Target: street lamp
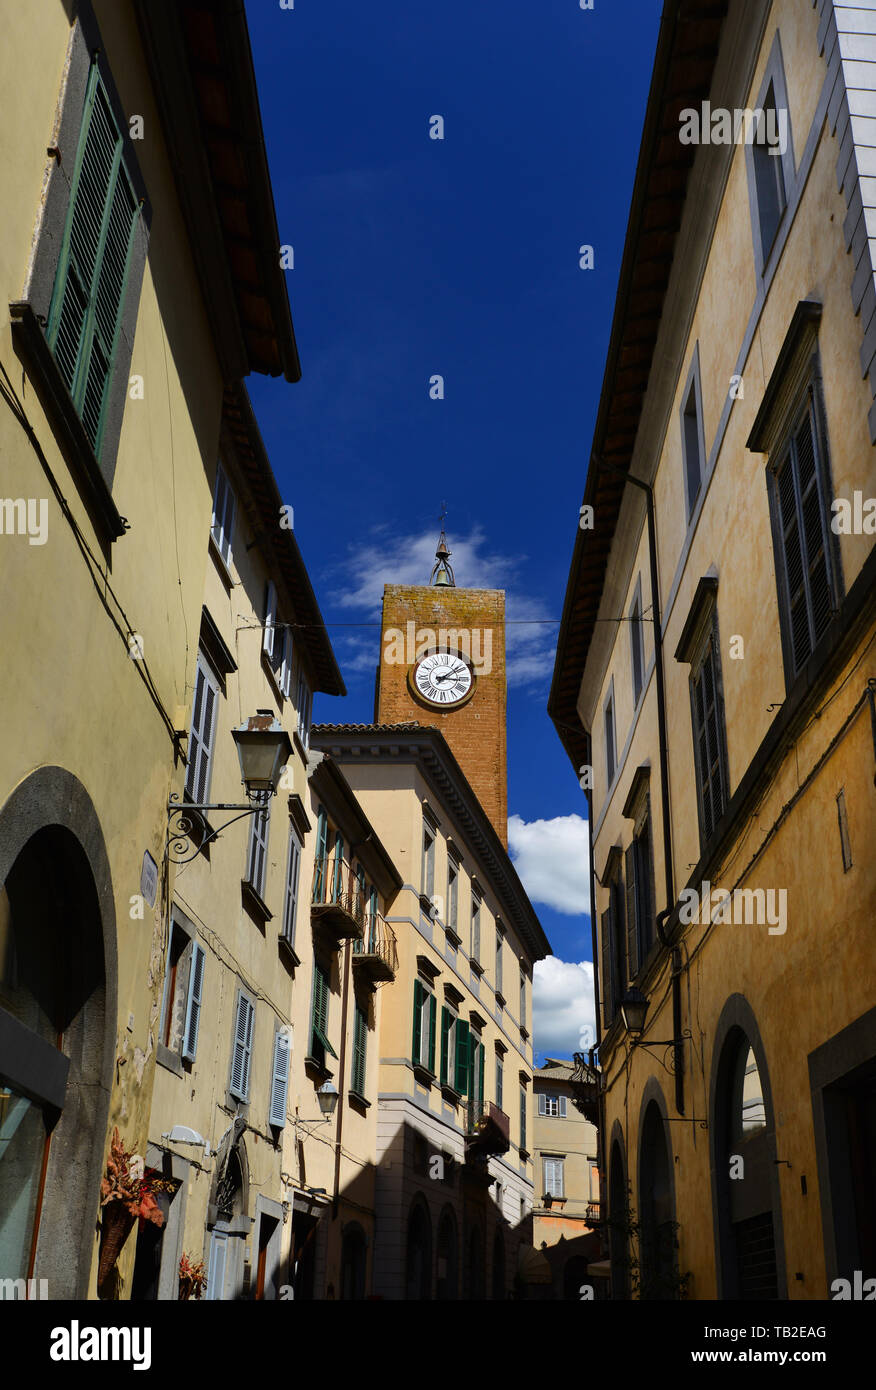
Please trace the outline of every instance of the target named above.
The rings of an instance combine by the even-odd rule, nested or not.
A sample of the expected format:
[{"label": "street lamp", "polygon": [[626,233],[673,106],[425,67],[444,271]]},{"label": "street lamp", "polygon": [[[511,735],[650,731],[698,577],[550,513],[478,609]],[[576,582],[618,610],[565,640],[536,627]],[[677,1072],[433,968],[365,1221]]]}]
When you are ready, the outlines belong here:
[{"label": "street lamp", "polygon": [[321,1112],[326,1119],[330,1120],[335,1110],[339,1096],[337,1089],[331,1081],[327,1081],[317,1090],[317,1096]]},{"label": "street lamp", "polygon": [[621,1015],[626,1030],[633,1035],[634,1039],[638,1039],[643,1031],[645,1020],[649,1005],[647,998],[637,989],[633,988],[624,997],[621,1003]]},{"label": "street lamp", "polygon": [[[195,858],[202,848],[238,819],[262,812],[270,797],[276,793],[282,769],[292,753],[292,744],[288,734],[270,710],[259,710],[232,731],[240,762],[241,777],[248,799],[247,803],[208,803],[180,802],[176,793],[172,794],[168,803],[168,827],[165,852],[169,860],[176,864],[184,864]],[[214,830],[208,826],[204,813],[217,810],[238,812]],[[189,853],[192,842],[196,847]]]}]

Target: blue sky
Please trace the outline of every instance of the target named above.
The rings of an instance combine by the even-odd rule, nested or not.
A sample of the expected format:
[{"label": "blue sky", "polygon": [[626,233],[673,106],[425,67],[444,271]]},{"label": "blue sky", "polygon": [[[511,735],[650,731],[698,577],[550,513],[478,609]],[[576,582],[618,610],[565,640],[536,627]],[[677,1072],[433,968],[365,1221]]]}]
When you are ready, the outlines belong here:
[{"label": "blue sky", "polygon": [[[248,384],[266,444],[345,677],[348,698],[316,697],[314,718],[343,722],[371,720],[383,583],[427,583],[443,501],[458,585],[507,590],[509,669],[508,716],[510,847],[558,959],[536,967],[534,1043],[538,1053],[570,1053],[592,1022],[585,799],[546,712],[558,628],[597,408],[661,6],[657,0],[597,0],[591,12],[572,0],[448,0],[434,6],[401,0],[297,0],[290,10],[269,0],[246,3],[282,245],[294,248],[288,286],[304,375],[296,385],[253,377]],[[430,399],[429,382],[436,373],[444,377],[444,400]],[[582,244],[594,246],[594,270],[578,268]],[[443,116],[444,140],[429,139],[430,117]]]}]

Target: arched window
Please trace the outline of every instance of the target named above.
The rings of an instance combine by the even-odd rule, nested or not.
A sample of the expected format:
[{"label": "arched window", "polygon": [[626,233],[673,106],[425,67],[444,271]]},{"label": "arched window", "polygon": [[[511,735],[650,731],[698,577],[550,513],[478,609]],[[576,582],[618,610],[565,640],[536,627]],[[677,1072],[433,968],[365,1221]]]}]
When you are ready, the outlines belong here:
[{"label": "arched window", "polygon": [[674,1214],[671,1159],[666,1136],[666,1123],[656,1100],[651,1099],[645,1111],[641,1130],[639,1183],[640,1263],[640,1284],[639,1295],[641,1299],[670,1299],[677,1296]]},{"label": "arched window", "polygon": [[458,1241],[456,1219],[451,1209],[445,1208],[439,1221],[437,1244],[437,1299],[442,1300],[454,1300],[458,1298]]},{"label": "arched window", "polygon": [[718,1208],[720,1295],[723,1299],[774,1300],[781,1296],[777,1252],[777,1195],[774,1128],[768,1097],[767,1077],[757,1059],[753,1039],[741,1024],[735,1024],[726,1031],[714,1076],[714,1159]]},{"label": "arched window", "polygon": [[432,1237],[431,1222],[428,1211],[423,1200],[419,1198],[414,1201],[408,1221],[406,1269],[406,1299],[411,1300],[427,1300],[431,1298]]}]

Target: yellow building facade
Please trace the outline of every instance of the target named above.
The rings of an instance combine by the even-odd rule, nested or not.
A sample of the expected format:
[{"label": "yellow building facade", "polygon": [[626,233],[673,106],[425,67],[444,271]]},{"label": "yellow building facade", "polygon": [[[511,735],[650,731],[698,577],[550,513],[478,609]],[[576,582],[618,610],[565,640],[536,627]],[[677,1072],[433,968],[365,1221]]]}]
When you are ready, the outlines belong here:
[{"label": "yellow building facade", "polygon": [[[46,1280],[50,1299],[96,1296],[100,1184],[114,1127],[128,1150],[145,1161],[161,1014],[169,899],[163,867],[169,795],[181,789],[206,584],[218,584],[207,555],[225,392],[252,369],[297,379],[300,372],[283,276],[270,237],[273,209],[244,19],[237,6],[219,5],[192,27],[187,7],[97,3],[37,5],[18,10],[5,27],[2,57],[4,198],[0,223],[0,272],[8,312],[0,340],[4,408],[0,417],[0,554],[3,738],[0,754],[0,1126],[0,1274]],[[204,45],[227,60],[227,138],[208,146],[202,133]],[[127,1243],[105,1296],[130,1295],[134,1240]]]},{"label": "yellow building facade", "polygon": [[608,360],[560,636],[550,712],[589,797],[602,1081],[601,1164],[614,1297],[825,1299],[873,1268],[872,1134],[866,1119],[876,1057],[876,999],[870,966],[876,890],[870,847],[874,839],[874,382],[872,367],[876,298],[870,226],[875,9],[776,3],[732,3],[699,24],[668,4],[658,47]]}]

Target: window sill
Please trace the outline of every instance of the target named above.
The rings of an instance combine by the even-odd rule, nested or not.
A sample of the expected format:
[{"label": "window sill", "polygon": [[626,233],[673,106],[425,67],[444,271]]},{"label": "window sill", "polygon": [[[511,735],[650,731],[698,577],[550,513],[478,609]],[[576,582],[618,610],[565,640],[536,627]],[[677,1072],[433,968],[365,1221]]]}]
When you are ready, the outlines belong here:
[{"label": "window sill", "polygon": [[209,534],[208,547],[209,552],[224,586],[230,594],[235,582],[229,567],[218,547],[211,530]]},{"label": "window sill", "polygon": [[293,969],[298,967],[301,963],[300,958],[297,954],[291,941],[285,935],[281,933],[278,939],[281,954]]},{"label": "window sill", "polygon": [[484,974],[484,968],[476,958],[472,957],[469,962],[471,971],[479,978]]},{"label": "window sill", "polygon": [[156,1062],[180,1078],[184,1075],[184,1069],[180,1055],[159,1041],[156,1046]]},{"label": "window sill", "polygon": [[503,1008],[507,1002],[505,997],[500,989],[495,989],[495,999],[500,1008]]},{"label": "window sill", "polygon": [[519,1155],[520,1159],[524,1162],[528,1162],[530,1158],[530,1151],[522,1147],[519,1150]]},{"label": "window sill", "polygon": [[348,1092],[348,1103],[356,1110],[364,1115],[371,1106],[371,1102],[367,1100],[364,1096],[351,1089]]},{"label": "window sill", "polygon": [[39,323],[30,304],[24,300],[9,304],[13,342],[33,384],[57,442],[72,472],[81,496],[103,540],[111,542],[124,536],[129,522],[118,513],[96,455]]},{"label": "window sill", "polygon": [[250,882],[241,879],[241,890],[243,905],[252,916],[263,926],[272,919],[273,915],[260,895]]},{"label": "window sill", "polygon": [[306,1071],[316,1077],[322,1083],[331,1078],[333,1074],[324,1064],[311,1054],[308,1054],[304,1059],[304,1064]]},{"label": "window sill", "polygon": [[445,934],[447,939],[453,950],[457,950],[461,943],[461,937],[451,926],[445,926]]},{"label": "window sill", "polygon": [[415,1077],[421,1084],[429,1088],[435,1083],[437,1079],[436,1074],[420,1063],[415,1062],[412,1064]]},{"label": "window sill", "polygon": [[519,1030],[521,1037],[524,1041],[528,1040],[530,1036],[529,1032],[525,1026],[521,1025]]},{"label": "window sill", "polygon": [[441,1083],[441,1092],[444,1099],[455,1107],[458,1106],[462,1098],[462,1094],[448,1083]]}]

